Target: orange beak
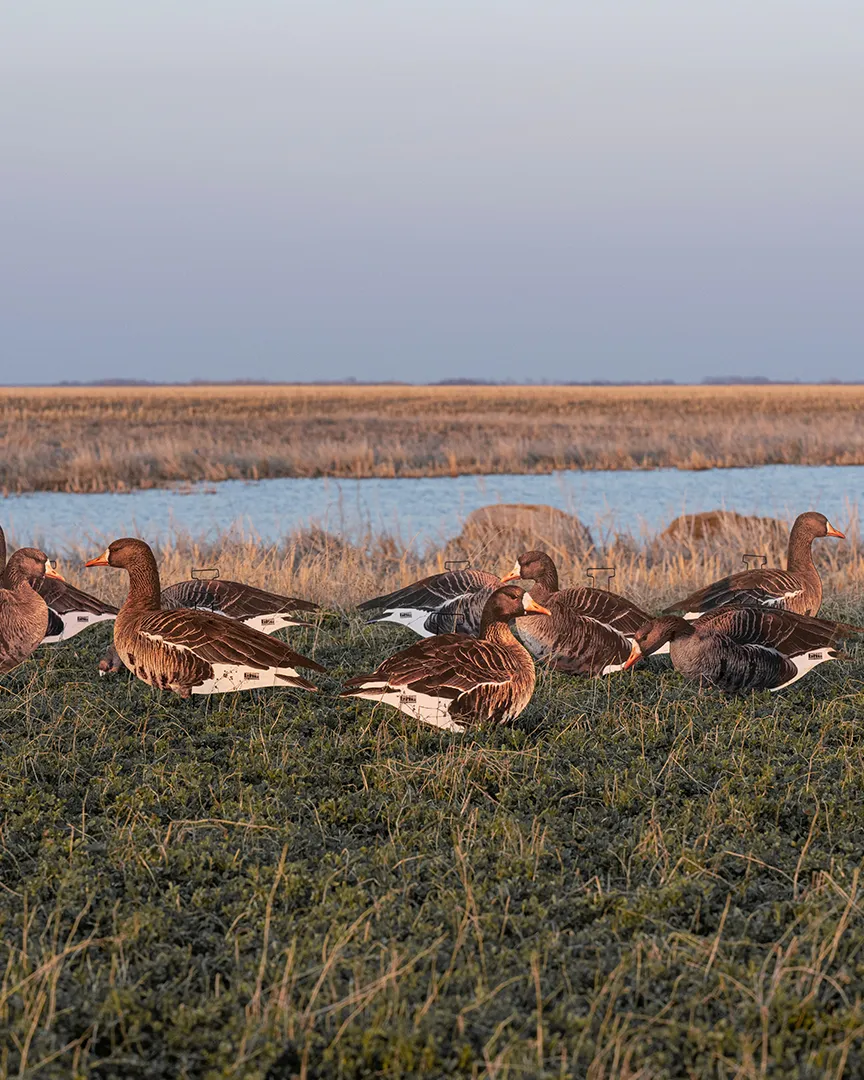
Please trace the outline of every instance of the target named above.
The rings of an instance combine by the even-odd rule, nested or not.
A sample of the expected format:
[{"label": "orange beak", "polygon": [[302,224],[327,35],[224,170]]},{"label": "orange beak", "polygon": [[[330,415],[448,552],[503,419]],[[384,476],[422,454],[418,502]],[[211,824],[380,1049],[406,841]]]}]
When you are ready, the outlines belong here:
[{"label": "orange beak", "polygon": [[624,664],[622,670],[628,670],[633,667],[642,656],[642,651],[638,644],[634,640],[630,655]]},{"label": "orange beak", "polygon": [[110,549],[107,549],[99,556],[84,563],[85,567],[108,566],[109,565],[109,559]]},{"label": "orange beak", "polygon": [[516,563],[510,572],[509,572],[501,578],[502,583],[506,583],[515,580],[519,580],[521,577],[521,569],[518,563]]},{"label": "orange beak", "polygon": [[845,534],[840,531],[836,529],[828,522],[826,529],[826,535],[830,537],[845,539]]},{"label": "orange beak", "polygon": [[546,608],[534,601],[530,594],[526,592],[523,598],[523,607],[525,612],[539,613],[540,614],[551,615],[551,612]]},{"label": "orange beak", "polygon": [[46,563],[45,572],[45,576],[65,581],[65,577],[57,571],[55,567],[51,566],[50,561]]}]

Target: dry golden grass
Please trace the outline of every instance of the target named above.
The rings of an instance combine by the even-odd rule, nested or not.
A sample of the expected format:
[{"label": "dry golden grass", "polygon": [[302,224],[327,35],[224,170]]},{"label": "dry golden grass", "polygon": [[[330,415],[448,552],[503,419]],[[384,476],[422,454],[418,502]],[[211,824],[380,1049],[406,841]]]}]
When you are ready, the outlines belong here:
[{"label": "dry golden grass", "polygon": [[[191,567],[217,567],[222,577],[247,582],[276,592],[312,599],[329,609],[349,610],[362,601],[446,568],[447,561],[467,559],[472,566],[504,574],[522,551],[539,548],[549,551],[558,566],[562,587],[589,583],[585,571],[592,566],[610,566],[616,569],[610,588],[629,596],[647,610],[656,610],[700,586],[743,568],[743,552],[766,553],[769,566],[785,566],[784,534],[752,520],[745,526],[729,525],[709,539],[616,536],[608,547],[585,547],[580,530],[551,536],[526,527],[488,536],[471,548],[457,537],[442,548],[419,553],[389,536],[371,535],[356,545],[317,529],[297,532],[278,545],[269,545],[228,535],[207,544],[190,537],[155,549],[164,585],[189,577]],[[812,549],[825,586],[823,615],[859,622],[864,596],[864,550],[856,513],[849,522],[838,522],[848,534],[845,541],[817,540]],[[118,604],[125,598],[126,574],[83,569],[83,561],[98,552],[80,547],[61,566],[69,581]]]},{"label": "dry golden grass", "polygon": [[0,389],[0,489],[90,491],[151,487],[186,481],[287,476],[430,476],[464,473],[544,472],[559,469],[705,468],[769,464],[864,464],[864,387],[440,387],[276,387],[86,388]]}]

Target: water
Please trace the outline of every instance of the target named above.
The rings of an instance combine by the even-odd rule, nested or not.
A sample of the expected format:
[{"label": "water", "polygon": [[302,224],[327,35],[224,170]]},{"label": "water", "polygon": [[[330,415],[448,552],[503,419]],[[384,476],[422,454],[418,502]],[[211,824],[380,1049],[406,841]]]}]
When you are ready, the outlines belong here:
[{"label": "water", "polygon": [[677,515],[721,508],[790,520],[804,509],[819,509],[842,528],[864,501],[864,466],[765,466],[695,472],[678,470],[586,472],[567,471],[544,475],[508,475],[431,478],[337,480],[329,479],[275,479],[256,482],[232,481],[127,493],[76,494],[43,492],[8,497],[0,503],[0,521],[19,543],[40,543],[60,555],[73,543],[98,543],[125,535],[137,535],[154,542],[184,532],[203,539],[214,539],[230,528],[268,542],[277,542],[296,528],[313,523],[335,533],[355,538],[367,531],[390,532],[420,547],[458,535],[465,516],[478,507],[499,502],[545,503],[578,515],[593,531],[597,540],[614,530],[636,534],[657,531]]}]

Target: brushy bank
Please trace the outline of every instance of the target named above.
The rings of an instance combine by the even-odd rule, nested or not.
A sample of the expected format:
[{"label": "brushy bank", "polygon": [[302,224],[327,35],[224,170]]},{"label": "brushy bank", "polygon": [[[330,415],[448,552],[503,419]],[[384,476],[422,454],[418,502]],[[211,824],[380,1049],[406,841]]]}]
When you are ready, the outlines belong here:
[{"label": "brushy bank", "polygon": [[[824,666],[788,693],[731,700],[693,690],[660,662],[627,676],[585,682],[541,671],[536,697],[515,726],[454,737],[423,729],[392,713],[330,696],[344,676],[370,667],[407,638],[399,628],[371,627],[339,610],[292,639],[331,669],[318,696],[272,690],[182,703],[125,678],[99,682],[93,670],[110,633],[103,626],[37,656],[3,681],[0,697],[0,1075],[103,1078],[476,1077],[843,1077],[864,1072],[864,972],[862,660]],[[218,562],[223,572],[343,606],[434,565],[447,554],[407,557],[395,544],[359,549],[307,534],[276,551],[246,547],[160,551],[166,582],[186,574],[189,561]],[[712,571],[739,563],[739,536],[712,545],[621,542],[615,551],[619,587],[653,606]],[[855,534],[846,545],[818,545],[830,611],[863,617],[861,544]],[[564,580],[582,577],[584,551],[559,550]],[[120,592],[121,574],[75,578]],[[515,553],[489,551],[485,565],[510,559]]]}]

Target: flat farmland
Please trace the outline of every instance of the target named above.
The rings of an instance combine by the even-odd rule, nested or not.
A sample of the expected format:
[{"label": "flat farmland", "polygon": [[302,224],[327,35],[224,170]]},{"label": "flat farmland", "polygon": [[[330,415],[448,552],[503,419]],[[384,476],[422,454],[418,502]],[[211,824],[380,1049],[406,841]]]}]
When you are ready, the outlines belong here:
[{"label": "flat farmland", "polygon": [[706,468],[774,464],[864,464],[864,386],[694,387],[406,387],[216,386],[192,387],[2,389],[0,397],[0,491],[17,492],[35,490],[98,491],[164,486],[179,482],[276,477],[382,477],[545,472],[560,469]]}]

